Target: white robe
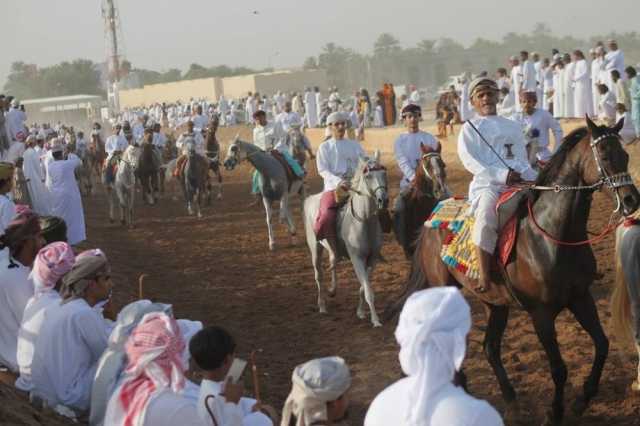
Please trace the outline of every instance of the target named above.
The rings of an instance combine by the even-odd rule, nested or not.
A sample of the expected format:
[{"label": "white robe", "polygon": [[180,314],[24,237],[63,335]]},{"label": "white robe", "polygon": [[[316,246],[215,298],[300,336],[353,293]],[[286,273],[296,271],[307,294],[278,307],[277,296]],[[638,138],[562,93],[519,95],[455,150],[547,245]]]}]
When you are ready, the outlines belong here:
[{"label": "white robe", "polygon": [[277,122],[268,122],[265,126],[257,125],[253,130],[253,143],[262,150],[266,152],[276,149],[281,150],[286,149],[285,139],[286,135],[280,122],[276,121]]},{"label": "white robe", "polygon": [[564,82],[564,78],[565,70],[556,68],[553,73],[553,85],[554,89],[553,100],[553,114],[555,118],[565,118],[564,102],[565,92]]},{"label": "white robe", "polygon": [[469,120],[472,116],[472,111],[469,96],[469,90],[468,92],[469,82],[464,82],[461,88],[459,112],[460,110],[460,118],[462,122]]},{"label": "white robe", "polygon": [[400,189],[402,190],[410,186],[415,177],[416,169],[420,163],[423,155],[421,145],[423,145],[427,148],[434,150],[438,148],[439,144],[435,137],[429,133],[421,131],[414,133],[407,132],[399,135],[394,144],[394,155],[399,168],[402,173],[403,177],[400,182]]},{"label": "white robe", "polygon": [[603,63],[604,63],[602,58],[596,57],[591,63],[592,98],[593,112],[597,111],[599,102],[600,95],[598,91],[597,85],[601,83],[601,75],[603,71]]},{"label": "white robe", "polygon": [[33,392],[54,407],[58,404],[81,410],[87,410],[90,404],[91,390],[99,358],[107,347],[111,326],[98,310],[94,309],[83,299],[74,299],[64,304],[52,306],[47,312],[47,319],[36,342],[32,364],[32,372]]},{"label": "white robe", "polygon": [[[558,121],[547,111],[536,108],[532,115],[528,115],[522,112],[516,114],[511,118],[520,123],[525,128],[538,129],[540,135],[538,138],[538,146],[540,150],[537,155],[538,160],[544,161],[548,161],[553,153],[561,144],[563,136],[563,131]],[[552,132],[554,136],[554,148],[550,150],[550,143],[549,132]]]},{"label": "white robe", "polygon": [[0,364],[14,372],[18,372],[17,353],[17,347],[18,335],[25,307],[34,292],[33,282],[29,278],[30,268],[23,265],[14,258],[13,263],[18,266],[10,268],[9,248],[0,251]]},{"label": "white robe", "polygon": [[294,111],[289,112],[283,112],[279,114],[276,118],[276,122],[277,122],[281,125],[284,132],[288,132],[293,124],[297,124],[301,125],[303,124],[302,119],[299,113]]},{"label": "white robe", "polygon": [[323,100],[322,95],[320,92],[316,92],[315,95],[315,100],[317,111],[317,121],[319,125],[321,123],[322,109],[322,104]]},{"label": "white robe", "polygon": [[564,81],[565,94],[564,101],[564,109],[565,117],[570,118],[575,118],[576,116],[575,112],[574,93],[574,87],[573,78],[575,67],[575,62],[571,62],[565,66]]},{"label": "white robe", "polygon": [[3,235],[5,230],[15,215],[15,205],[13,201],[5,194],[0,194],[0,235]]},{"label": "white robe", "polygon": [[625,144],[628,144],[634,141],[637,137],[633,121],[629,112],[625,112],[624,114],[616,114],[616,123],[620,121],[620,119],[624,119],[624,123],[623,127],[620,131],[619,134]]},{"label": "white robe", "polygon": [[511,68],[511,90],[514,94],[515,106],[516,110],[520,110],[520,91],[522,83],[522,65],[517,65]]},{"label": "white robe", "polygon": [[27,118],[25,112],[18,109],[12,107],[5,115],[5,124],[6,128],[10,141],[14,141],[18,140],[18,134],[21,133],[26,137],[27,135],[27,130],[24,124]]},{"label": "white robe", "polygon": [[252,410],[257,401],[251,398],[241,398],[238,404],[226,402],[223,396],[219,396],[222,390],[222,383],[208,380],[202,380],[200,387],[200,393],[197,406],[198,414],[204,425],[213,426],[213,422],[205,406],[205,401],[208,395],[213,395],[215,399],[207,401],[215,416],[219,426],[273,426],[272,422],[267,416],[260,412],[253,412]]},{"label": "white robe", "polygon": [[534,63],[530,60],[526,60],[521,64],[522,70],[522,90],[526,92],[537,92],[537,72]]},{"label": "white robe", "polygon": [[119,151],[124,152],[128,146],[128,143],[124,136],[120,135],[121,134],[115,135],[115,134],[108,137],[105,143],[105,151],[107,155],[107,160],[111,159],[115,151]]},{"label": "white robe", "polygon": [[593,104],[591,97],[591,89],[592,89],[589,66],[586,60],[582,59],[577,61],[574,69],[573,80],[575,84],[574,93],[574,105],[575,117],[580,118],[584,118],[587,113],[590,117],[594,115]]},{"label": "white robe", "polygon": [[308,128],[313,128],[318,126],[318,110],[316,102],[316,95],[312,92],[309,91],[304,93],[304,101],[306,113],[306,124]]},{"label": "white robe", "polygon": [[51,194],[51,214],[63,218],[67,226],[67,239],[70,245],[75,245],[86,240],[86,231],[84,214],[81,195],[79,189],[75,176],[75,169],[82,164],[81,160],[74,154],[69,154],[68,159],[53,161],[47,165],[47,172],[46,185]]},{"label": "white robe", "polygon": [[615,51],[610,51],[606,53],[605,58],[605,62],[604,67],[606,72],[606,76],[607,80],[606,83],[608,86],[610,91],[613,90],[613,84],[611,76],[611,70],[617,70],[620,74],[620,78],[626,79],[626,75],[624,71],[624,53],[619,49]]},{"label": "white robe", "polygon": [[19,368],[20,376],[16,383],[16,387],[26,392],[30,392],[33,387],[31,376],[31,367],[33,359],[35,346],[37,339],[40,334],[43,325],[47,317],[47,311],[51,308],[59,305],[61,300],[60,295],[54,290],[49,290],[36,296],[30,298],[25,308],[21,325],[18,336],[17,347],[17,360]]},{"label": "white robe", "polygon": [[332,191],[345,179],[350,179],[354,175],[360,158],[364,157],[365,153],[361,145],[356,141],[345,139],[337,141],[332,137],[321,144],[317,151],[316,160],[318,173],[323,178],[324,184],[323,192]]},{"label": "white robe", "polygon": [[32,208],[38,215],[49,215],[51,211],[50,198],[49,192],[45,185],[45,173],[40,156],[40,152],[32,148],[28,148],[23,155],[23,173],[28,180],[27,185],[32,203]]},{"label": "white robe", "polygon": [[[465,393],[463,389],[452,384],[448,384],[437,393],[435,399],[430,402],[433,406],[433,414],[427,426],[502,426],[503,422],[499,414],[490,404],[485,401],[477,399]],[[365,417],[364,426],[403,426],[408,425],[406,419],[409,412],[409,393],[412,389],[411,384],[412,378],[408,377],[400,380],[383,390],[374,400],[370,406]]]},{"label": "white robe", "polygon": [[615,96],[610,90],[607,93],[601,96],[598,111],[598,115],[599,119],[607,122],[615,120],[616,114],[616,101]]}]

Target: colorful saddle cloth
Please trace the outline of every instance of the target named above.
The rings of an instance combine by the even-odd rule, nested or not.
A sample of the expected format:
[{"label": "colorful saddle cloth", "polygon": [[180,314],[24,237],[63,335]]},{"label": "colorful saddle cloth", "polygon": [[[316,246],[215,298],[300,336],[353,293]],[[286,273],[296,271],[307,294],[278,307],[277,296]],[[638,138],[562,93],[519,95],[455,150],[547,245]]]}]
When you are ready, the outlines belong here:
[{"label": "colorful saddle cloth", "polygon": [[[436,206],[424,226],[434,229],[441,229],[449,231],[444,240],[440,255],[445,264],[465,274],[468,278],[476,280],[479,276],[479,268],[475,245],[472,240],[472,233],[475,222],[475,218],[470,213],[470,205],[466,198],[451,198],[442,201]],[[495,256],[503,266],[507,264],[515,244],[517,233],[517,217],[511,214],[500,231]],[[502,206],[513,198],[513,193],[505,193],[500,199],[496,208],[499,213]]]}]

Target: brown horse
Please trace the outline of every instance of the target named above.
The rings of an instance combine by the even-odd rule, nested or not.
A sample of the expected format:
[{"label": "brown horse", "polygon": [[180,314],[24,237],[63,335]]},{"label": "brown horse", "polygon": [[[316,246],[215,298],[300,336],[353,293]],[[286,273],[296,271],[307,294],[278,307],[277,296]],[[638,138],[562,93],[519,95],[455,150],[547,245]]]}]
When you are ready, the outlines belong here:
[{"label": "brown horse", "polygon": [[[623,123],[611,128],[597,125],[587,118],[588,127],[577,129],[567,136],[548,164],[540,174],[527,199],[518,209],[517,242],[506,267],[493,277],[495,291],[502,294],[508,302],[503,304],[489,302],[486,293],[477,294],[485,303],[488,314],[488,323],[483,345],[486,356],[497,377],[504,399],[509,402],[514,401],[516,395],[501,361],[501,342],[507,323],[510,306],[515,301],[529,313],[537,335],[548,357],[555,389],[549,421],[556,424],[561,422],[564,414],[564,386],[567,379],[567,369],[561,356],[556,337],[555,319],[562,310],[568,308],[595,343],[595,357],[590,374],[584,383],[583,392],[573,404],[573,414],[581,415],[597,392],[602,371],[608,352],[609,342],[603,331],[593,298],[588,289],[596,275],[596,262],[594,254],[587,240],[587,224],[593,191],[604,186],[611,190],[618,202],[618,209],[628,216],[640,206],[640,196],[627,171],[629,157],[622,147],[618,135]],[[448,231],[425,227],[417,243],[411,274],[405,293],[391,310],[398,310],[411,292],[429,286],[462,285],[473,291],[475,283],[458,271],[448,267],[440,258],[440,249]]]},{"label": "brown horse", "polygon": [[[421,144],[422,156],[416,170],[415,177],[407,194],[404,199],[405,203],[404,213],[404,220],[400,221],[396,217],[394,229],[398,242],[402,247],[407,258],[411,258],[415,250],[415,242],[418,238],[425,221],[439,201],[447,198],[451,195],[446,183],[446,167],[439,150],[435,151]],[[398,228],[404,223],[404,230]]]},{"label": "brown horse", "polygon": [[[215,176],[216,174],[218,191],[217,199],[221,201],[223,194],[222,188],[223,180],[220,165],[221,164],[220,157],[220,145],[216,137],[216,133],[219,123],[216,115],[214,118],[210,120],[206,135],[206,155],[209,161],[209,169]],[[212,185],[208,179],[207,187],[210,194],[212,191]]]}]

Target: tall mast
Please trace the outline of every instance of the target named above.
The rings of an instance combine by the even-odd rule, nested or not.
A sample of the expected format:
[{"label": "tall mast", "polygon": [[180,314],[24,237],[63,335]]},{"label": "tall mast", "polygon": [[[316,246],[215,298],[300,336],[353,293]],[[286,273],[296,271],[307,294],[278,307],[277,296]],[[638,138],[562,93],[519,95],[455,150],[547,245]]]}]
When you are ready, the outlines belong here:
[{"label": "tall mast", "polygon": [[103,0],[102,7],[102,15],[104,20],[104,24],[108,78],[108,96],[109,106],[112,112],[117,113],[119,110],[119,104],[118,87],[121,75],[120,58],[119,27],[119,15],[115,4],[115,0]]}]

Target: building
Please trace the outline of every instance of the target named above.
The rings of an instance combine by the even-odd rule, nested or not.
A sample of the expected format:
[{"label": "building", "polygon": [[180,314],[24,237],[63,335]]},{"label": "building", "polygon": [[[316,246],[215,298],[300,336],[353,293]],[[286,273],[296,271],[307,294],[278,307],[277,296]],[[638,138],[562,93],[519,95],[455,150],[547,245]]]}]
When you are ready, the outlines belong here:
[{"label": "building", "polygon": [[29,122],[46,123],[54,124],[60,122],[72,125],[78,128],[85,128],[91,122],[100,120],[100,110],[104,103],[103,97],[96,95],[73,95],[68,96],[23,100],[20,102],[25,108]]},{"label": "building", "polygon": [[162,84],[146,85],[139,89],[121,90],[119,94],[120,108],[145,106],[158,102],[172,103],[177,101],[186,102],[192,99],[203,98],[212,101],[217,101],[222,94],[229,99],[244,97],[250,92],[270,95],[279,90],[286,91],[300,91],[306,86],[318,86],[325,90],[328,86],[326,72],[322,70],[281,70],[272,72],[222,78],[218,77],[180,81]]}]

